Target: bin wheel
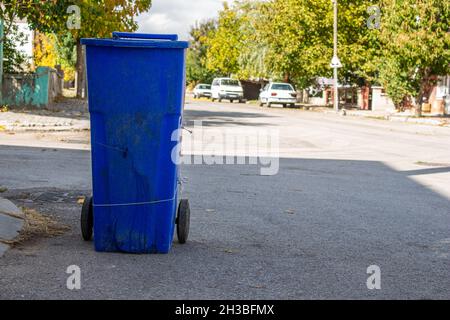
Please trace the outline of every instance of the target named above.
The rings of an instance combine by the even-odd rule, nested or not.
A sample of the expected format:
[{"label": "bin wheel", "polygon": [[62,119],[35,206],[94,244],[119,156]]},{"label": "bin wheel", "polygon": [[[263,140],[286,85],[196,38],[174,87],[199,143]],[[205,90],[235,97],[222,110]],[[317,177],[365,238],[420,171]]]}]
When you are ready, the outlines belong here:
[{"label": "bin wheel", "polygon": [[182,199],[180,202],[178,210],[177,227],[177,234],[178,240],[180,244],[185,244],[187,241],[189,235],[190,223],[190,208],[189,201],[186,199]]},{"label": "bin wheel", "polygon": [[86,197],[83,204],[82,208],[81,217],[81,226],[82,236],[84,241],[91,241],[93,236],[93,203],[92,197]]}]

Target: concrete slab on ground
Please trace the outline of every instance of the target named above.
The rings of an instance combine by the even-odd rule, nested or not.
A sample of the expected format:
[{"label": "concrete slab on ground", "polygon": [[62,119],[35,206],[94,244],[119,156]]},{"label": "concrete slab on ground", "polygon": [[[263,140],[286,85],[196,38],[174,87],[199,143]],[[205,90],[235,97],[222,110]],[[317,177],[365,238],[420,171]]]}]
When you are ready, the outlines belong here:
[{"label": "concrete slab on ground", "polygon": [[23,219],[17,218],[2,214],[0,214],[0,241],[5,240],[10,241],[14,239],[18,236],[20,231],[23,227],[24,221]]},{"label": "concrete slab on ground", "polygon": [[15,216],[23,218],[25,217],[24,213],[13,203],[10,201],[6,199],[0,198],[0,213],[4,213],[11,216]]},{"label": "concrete slab on ground", "polygon": [[18,236],[24,225],[24,215],[22,211],[15,205],[10,201],[6,199],[0,198],[0,258],[9,248],[9,246],[1,241],[9,241],[13,240]]}]

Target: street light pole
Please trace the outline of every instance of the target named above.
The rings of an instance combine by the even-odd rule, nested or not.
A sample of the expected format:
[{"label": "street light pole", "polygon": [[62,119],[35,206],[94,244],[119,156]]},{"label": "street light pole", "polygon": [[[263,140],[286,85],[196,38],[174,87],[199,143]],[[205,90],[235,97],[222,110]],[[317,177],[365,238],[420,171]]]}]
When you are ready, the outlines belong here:
[{"label": "street light pole", "polygon": [[4,24],[2,19],[0,17],[0,105],[2,102],[2,91],[3,69],[3,52],[4,34]]},{"label": "street light pole", "polygon": [[341,66],[338,56],[338,4],[338,0],[332,0],[334,9],[334,46],[332,66],[334,70],[334,109],[337,113],[339,110],[339,102],[338,79],[338,70]]}]

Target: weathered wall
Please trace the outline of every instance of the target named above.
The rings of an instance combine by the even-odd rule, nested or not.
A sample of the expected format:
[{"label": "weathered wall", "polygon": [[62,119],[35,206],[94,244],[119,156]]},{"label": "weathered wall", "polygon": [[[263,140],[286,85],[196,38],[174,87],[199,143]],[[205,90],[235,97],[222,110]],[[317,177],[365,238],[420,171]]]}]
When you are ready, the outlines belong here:
[{"label": "weathered wall", "polygon": [[60,76],[55,70],[48,67],[38,67],[35,73],[25,74],[8,74],[3,76],[2,95],[2,104],[12,106],[43,108],[49,107],[56,98],[62,95],[62,84]]}]

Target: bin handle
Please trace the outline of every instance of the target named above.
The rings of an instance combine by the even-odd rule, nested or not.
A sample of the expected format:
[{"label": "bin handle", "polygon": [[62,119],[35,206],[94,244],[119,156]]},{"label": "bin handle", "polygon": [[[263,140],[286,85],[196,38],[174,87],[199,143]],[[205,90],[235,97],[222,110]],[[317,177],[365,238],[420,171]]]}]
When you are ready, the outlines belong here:
[{"label": "bin handle", "polygon": [[147,34],[139,33],[119,32],[113,32],[112,35],[114,39],[126,38],[131,39],[138,39],[159,40],[166,40],[177,41],[178,39],[178,35],[174,34]]}]

